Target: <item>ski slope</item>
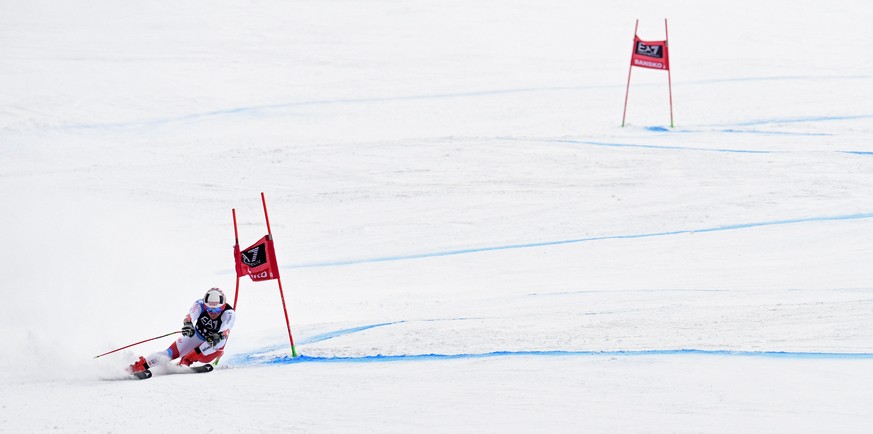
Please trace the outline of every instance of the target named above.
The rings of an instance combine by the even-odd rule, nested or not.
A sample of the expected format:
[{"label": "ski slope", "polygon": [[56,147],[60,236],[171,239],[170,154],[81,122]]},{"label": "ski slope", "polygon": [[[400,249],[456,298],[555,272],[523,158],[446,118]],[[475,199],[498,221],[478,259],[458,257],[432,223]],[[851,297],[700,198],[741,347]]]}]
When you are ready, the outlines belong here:
[{"label": "ski slope", "polygon": [[[873,197],[873,60],[866,43],[873,7],[863,2],[712,2],[432,1],[156,1],[145,3],[34,0],[0,3],[0,233],[4,314],[0,316],[0,432],[146,432],[195,428],[218,432],[444,433],[449,432],[864,433],[873,421]],[[122,370],[138,356],[164,349],[169,337],[96,359],[96,354],[178,329],[189,306],[213,285],[234,293],[232,208],[236,208],[242,245],[266,234],[259,192],[266,194],[292,331],[300,357],[292,358],[276,283],[241,282],[236,324],[224,357],[212,373],[128,380]],[[635,19],[642,39],[662,40],[665,16],[669,21],[675,128],[671,128],[665,72],[633,69],[626,126],[620,126]]]}]

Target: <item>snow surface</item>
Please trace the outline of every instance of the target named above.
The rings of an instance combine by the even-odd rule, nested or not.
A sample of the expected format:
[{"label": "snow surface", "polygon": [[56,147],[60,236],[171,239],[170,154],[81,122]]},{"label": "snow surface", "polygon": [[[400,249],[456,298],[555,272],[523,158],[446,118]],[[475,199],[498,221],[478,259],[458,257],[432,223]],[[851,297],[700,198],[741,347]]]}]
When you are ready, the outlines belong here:
[{"label": "snow surface", "polygon": [[[195,429],[219,432],[632,432],[727,433],[868,432],[873,421],[873,64],[869,33],[873,7],[865,1],[575,1],[295,0],[209,1],[11,0],[0,3],[0,168],[2,296],[0,378],[0,432],[156,432]],[[169,337],[94,360],[96,354],[177,329],[189,305],[212,285],[234,292],[231,208],[237,208],[242,245],[265,234],[259,192],[266,193],[291,325],[301,358],[291,359],[276,283],[242,282],[237,323],[225,356],[210,375],[158,375],[147,381],[125,381],[122,369],[137,357],[167,347]],[[675,127],[670,129],[666,73],[634,68],[626,126],[620,126],[634,22],[642,39],[661,40],[669,17]]]}]

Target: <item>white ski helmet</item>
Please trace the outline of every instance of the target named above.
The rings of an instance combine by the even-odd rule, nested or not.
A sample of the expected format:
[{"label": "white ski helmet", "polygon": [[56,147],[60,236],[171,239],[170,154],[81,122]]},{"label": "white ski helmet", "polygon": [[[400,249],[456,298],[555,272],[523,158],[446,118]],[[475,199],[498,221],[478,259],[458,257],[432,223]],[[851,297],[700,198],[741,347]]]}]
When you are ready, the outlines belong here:
[{"label": "white ski helmet", "polygon": [[219,313],[224,310],[225,302],[226,298],[222,290],[218,288],[210,288],[206,293],[203,298],[203,304],[206,310],[210,313]]}]

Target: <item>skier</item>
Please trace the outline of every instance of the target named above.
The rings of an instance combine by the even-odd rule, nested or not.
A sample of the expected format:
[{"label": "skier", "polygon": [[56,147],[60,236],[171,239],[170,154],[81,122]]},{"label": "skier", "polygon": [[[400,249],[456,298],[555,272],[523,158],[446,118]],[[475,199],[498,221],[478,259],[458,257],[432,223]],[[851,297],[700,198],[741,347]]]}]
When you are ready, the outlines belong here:
[{"label": "skier", "polygon": [[212,288],[207,291],[202,300],[197,300],[191,308],[183,321],[182,336],[178,339],[165,350],[151,354],[147,358],[140,356],[139,360],[128,366],[128,371],[133,374],[145,371],[156,366],[168,364],[172,360],[184,355],[179,362],[180,365],[189,366],[195,362],[208,363],[221,356],[229,333],[235,322],[235,317],[233,307],[227,303],[224,293],[218,288]]}]

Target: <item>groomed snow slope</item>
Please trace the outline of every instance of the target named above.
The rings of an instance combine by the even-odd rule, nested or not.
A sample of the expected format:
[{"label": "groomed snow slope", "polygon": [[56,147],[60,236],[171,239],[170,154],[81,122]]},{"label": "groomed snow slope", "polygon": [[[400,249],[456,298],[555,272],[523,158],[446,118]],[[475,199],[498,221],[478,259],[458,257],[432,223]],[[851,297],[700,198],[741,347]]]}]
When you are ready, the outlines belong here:
[{"label": "groomed snow slope", "polygon": [[[154,1],[141,4],[103,0],[37,1],[0,3],[0,241],[0,291],[5,309],[0,318],[0,432],[149,432],[197,428],[218,432],[685,432],[730,433],[867,432],[873,420],[873,197],[873,59],[868,46],[873,7],[863,2],[716,2],[430,1]],[[177,329],[189,305],[212,285],[234,293],[232,207],[238,210],[241,244],[265,234],[259,192],[267,197],[291,324],[301,358],[291,358],[276,284],[242,281],[236,328],[217,370],[204,375],[157,375],[149,381],[128,381],[122,369],[139,355],[163,349],[171,340],[158,340],[94,360],[93,355]],[[666,73],[634,69],[625,128],[620,126],[634,22],[642,39],[663,39],[663,17],[669,18],[675,128],[670,128]]]}]

